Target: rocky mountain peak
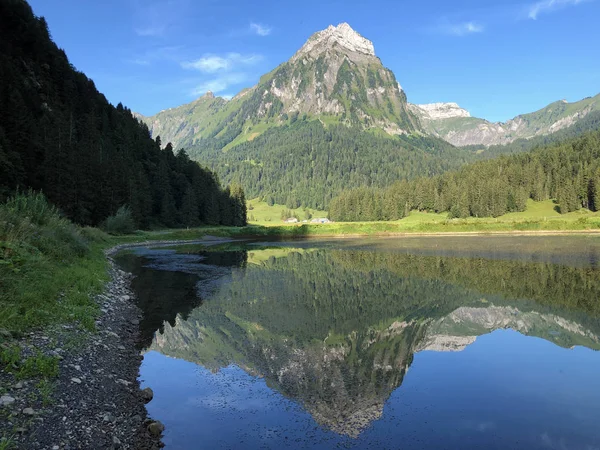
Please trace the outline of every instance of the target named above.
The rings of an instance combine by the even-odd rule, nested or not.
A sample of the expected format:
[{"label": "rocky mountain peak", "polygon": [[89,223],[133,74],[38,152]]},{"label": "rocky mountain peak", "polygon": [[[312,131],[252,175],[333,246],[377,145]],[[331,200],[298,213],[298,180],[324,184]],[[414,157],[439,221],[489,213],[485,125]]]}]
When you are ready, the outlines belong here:
[{"label": "rocky mountain peak", "polygon": [[373,56],[375,56],[374,46],[372,42],[362,36],[354,30],[346,23],[342,23],[337,26],[330,25],[327,29],[318,32],[312,35],[296,55],[296,57],[317,51],[318,52],[332,48],[336,45],[338,45],[352,52]]},{"label": "rocky mountain peak", "polygon": [[212,99],[216,97],[215,96],[213,92],[209,90],[209,91],[206,92],[204,96],[206,98]]},{"label": "rocky mountain peak", "polygon": [[435,120],[445,119],[459,117],[471,117],[470,113],[455,103],[433,103],[429,104],[414,105],[422,111],[426,119]]}]

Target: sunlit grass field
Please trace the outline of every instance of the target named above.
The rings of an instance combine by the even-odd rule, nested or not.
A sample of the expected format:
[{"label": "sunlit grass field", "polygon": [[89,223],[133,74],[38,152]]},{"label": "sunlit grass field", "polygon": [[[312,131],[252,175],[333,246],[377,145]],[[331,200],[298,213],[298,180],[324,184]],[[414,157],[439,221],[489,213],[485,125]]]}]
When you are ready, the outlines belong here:
[{"label": "sunlit grass field", "polygon": [[[558,219],[562,221],[571,221],[583,218],[589,218],[600,217],[600,213],[596,213],[583,209],[566,214],[560,214],[556,209],[556,204],[551,200],[536,202],[530,199],[527,204],[526,211],[506,214],[497,218],[478,218],[461,219],[461,222],[487,223],[532,221],[554,219]],[[249,208],[248,211],[249,223],[267,226],[284,225],[280,211],[289,209],[284,205],[278,205],[268,206],[266,202],[254,199],[247,202]],[[401,224],[408,227],[430,223],[439,223],[448,222],[448,213],[437,213],[417,211],[412,211],[409,216],[398,221],[382,222],[379,223]],[[320,217],[327,217],[327,211],[309,210],[313,218]],[[302,221],[305,217],[304,207],[292,210]],[[458,221],[449,221],[453,224]]]},{"label": "sunlit grass field", "polygon": [[[275,204],[271,207],[265,202],[258,199],[252,199],[247,202],[248,209],[247,214],[249,223],[254,224],[259,224],[267,226],[274,225],[279,225],[283,223],[281,216],[282,211],[286,211],[289,209],[285,205]],[[312,218],[326,218],[328,214],[327,211],[320,211],[309,208],[307,208],[308,212],[311,214]],[[305,212],[305,208],[301,207],[296,209],[291,209],[292,213],[297,215],[300,221],[304,220],[308,220]]]}]

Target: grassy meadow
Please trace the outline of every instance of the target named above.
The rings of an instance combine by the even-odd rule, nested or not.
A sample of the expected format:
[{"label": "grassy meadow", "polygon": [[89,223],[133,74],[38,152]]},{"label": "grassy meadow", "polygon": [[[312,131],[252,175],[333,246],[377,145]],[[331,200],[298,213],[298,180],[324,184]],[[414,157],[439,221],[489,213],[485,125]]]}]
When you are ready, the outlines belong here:
[{"label": "grassy meadow", "polygon": [[259,224],[267,226],[274,225],[278,225],[283,223],[281,216],[282,211],[286,211],[289,210],[298,217],[300,221],[307,219],[306,214],[306,210],[310,214],[312,218],[327,218],[327,211],[320,211],[309,208],[302,208],[290,209],[283,205],[275,204],[271,207],[265,202],[258,199],[253,199],[246,202],[248,210],[247,209],[248,222],[251,224]]}]

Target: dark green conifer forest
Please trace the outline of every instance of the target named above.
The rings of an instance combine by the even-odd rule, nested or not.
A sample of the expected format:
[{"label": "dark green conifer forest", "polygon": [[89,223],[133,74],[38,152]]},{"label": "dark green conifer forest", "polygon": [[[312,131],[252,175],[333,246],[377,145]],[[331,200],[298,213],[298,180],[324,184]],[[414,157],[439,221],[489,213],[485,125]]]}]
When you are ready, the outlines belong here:
[{"label": "dark green conifer forest", "polygon": [[288,124],[268,130],[253,140],[223,151],[224,141],[214,138],[199,140],[189,148],[190,156],[206,162],[224,181],[241,183],[249,198],[262,197],[293,209],[303,206],[319,209],[327,209],[332,198],[344,190],[364,186],[384,187],[397,180],[440,174],[447,170],[456,169],[462,165],[475,159],[474,153],[453,146],[438,138],[417,135],[394,137],[343,125],[324,125],[318,120],[297,117]]},{"label": "dark green conifer forest", "polygon": [[70,64],[65,52],[57,47],[51,39],[44,17],[35,17],[30,6],[24,0],[1,0],[0,12],[0,201],[16,190],[31,189],[42,192],[71,220],[83,225],[97,225],[123,206],[129,207],[137,226],[144,228],[154,224],[170,227],[215,224],[242,226],[246,224],[244,193],[239,185],[223,190],[216,175],[191,160],[184,150],[174,150],[170,144],[163,146],[159,137],[151,140],[148,128],[134,117],[129,109],[120,104],[115,107],[97,90],[93,82]]},{"label": "dark green conifer forest", "polygon": [[412,210],[448,212],[450,218],[479,217],[497,217],[509,212],[524,211],[529,198],[537,201],[555,199],[559,212],[564,213],[586,208],[595,211],[600,210],[600,129],[564,142],[537,148],[531,151],[470,164],[456,171],[451,171],[435,177],[397,182],[386,188],[362,188],[346,191],[331,201],[329,212],[330,218],[339,221],[361,221],[396,220],[405,217]]}]

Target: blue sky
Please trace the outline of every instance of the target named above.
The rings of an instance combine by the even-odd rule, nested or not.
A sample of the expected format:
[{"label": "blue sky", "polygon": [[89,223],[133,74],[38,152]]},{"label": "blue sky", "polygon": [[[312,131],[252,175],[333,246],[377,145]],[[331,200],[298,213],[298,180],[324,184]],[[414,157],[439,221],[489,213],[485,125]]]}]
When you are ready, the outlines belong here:
[{"label": "blue sky", "polygon": [[290,58],[312,33],[344,21],[374,43],[376,54],[394,72],[412,103],[456,102],[476,116],[494,120],[506,120],[518,114],[536,110],[555,100],[573,101],[600,93],[600,0],[422,0],[409,2],[388,0],[352,1],[304,0],[300,1],[186,0],[104,0],[100,2],[76,0],[29,0],[34,12],[47,18],[53,38],[66,52],[74,66],[92,78],[98,88],[113,103],[121,102],[133,110],[147,115],[191,101],[208,89],[225,96],[233,95],[243,88],[255,84],[260,76]]}]

